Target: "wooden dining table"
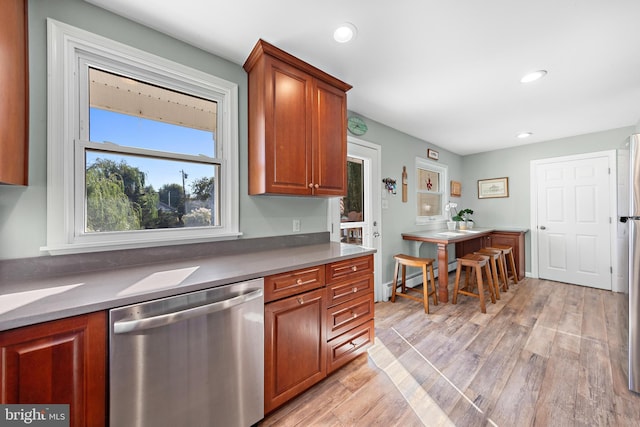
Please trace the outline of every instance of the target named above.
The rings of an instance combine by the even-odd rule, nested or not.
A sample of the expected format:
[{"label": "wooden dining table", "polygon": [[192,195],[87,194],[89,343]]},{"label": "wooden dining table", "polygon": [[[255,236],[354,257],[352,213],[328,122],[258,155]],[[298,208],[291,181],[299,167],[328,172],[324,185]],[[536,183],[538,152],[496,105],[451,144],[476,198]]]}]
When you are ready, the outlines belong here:
[{"label": "wooden dining table", "polygon": [[[413,241],[417,243],[415,256],[419,256],[419,247],[421,243],[431,243],[437,245],[438,286],[438,298],[439,302],[448,302],[448,244],[455,244],[457,248],[460,243],[476,239],[483,239],[492,233],[495,230],[491,228],[474,228],[470,230],[458,230],[450,231],[446,229],[431,230],[425,231],[418,231],[402,233],[403,240]],[[485,246],[480,242],[479,247]]]}]

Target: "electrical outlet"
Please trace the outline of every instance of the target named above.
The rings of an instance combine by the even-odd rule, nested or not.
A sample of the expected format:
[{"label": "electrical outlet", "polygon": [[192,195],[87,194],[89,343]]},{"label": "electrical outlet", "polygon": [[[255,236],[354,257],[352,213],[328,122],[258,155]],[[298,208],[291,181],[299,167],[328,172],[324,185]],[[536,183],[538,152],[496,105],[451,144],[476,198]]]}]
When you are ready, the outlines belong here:
[{"label": "electrical outlet", "polygon": [[298,219],[294,219],[293,222],[293,232],[300,232],[301,226],[301,221]]}]

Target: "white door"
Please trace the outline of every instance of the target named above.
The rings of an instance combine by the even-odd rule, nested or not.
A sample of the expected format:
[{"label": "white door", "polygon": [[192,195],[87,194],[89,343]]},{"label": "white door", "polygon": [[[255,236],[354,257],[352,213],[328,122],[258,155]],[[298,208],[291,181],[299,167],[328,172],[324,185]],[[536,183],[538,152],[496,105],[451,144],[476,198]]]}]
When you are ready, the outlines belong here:
[{"label": "white door", "polygon": [[331,232],[331,240],[373,248],[377,250],[374,256],[375,300],[382,301],[384,296],[381,281],[381,226],[380,221],[381,215],[380,194],[378,185],[381,181],[380,174],[380,146],[350,137],[348,137],[348,157],[347,161],[348,175],[348,195],[344,198],[334,198],[329,205],[329,228]]},{"label": "white door", "polygon": [[602,153],[597,153],[543,160],[533,162],[532,175],[532,194],[536,194],[532,228],[537,241],[538,277],[545,279],[611,290],[612,284],[612,262],[611,257],[612,225],[615,214],[615,177],[610,171],[615,165],[615,151]]}]

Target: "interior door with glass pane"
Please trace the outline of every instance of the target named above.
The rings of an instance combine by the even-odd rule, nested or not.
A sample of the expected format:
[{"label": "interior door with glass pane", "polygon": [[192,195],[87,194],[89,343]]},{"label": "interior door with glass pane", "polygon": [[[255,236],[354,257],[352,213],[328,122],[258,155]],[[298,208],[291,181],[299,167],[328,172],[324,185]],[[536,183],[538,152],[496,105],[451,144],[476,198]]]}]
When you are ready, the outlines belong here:
[{"label": "interior door with glass pane", "polygon": [[347,196],[340,199],[340,204],[341,242],[359,245],[363,245],[363,237],[367,234],[367,240],[369,240],[369,235],[368,224],[365,223],[365,217],[369,216],[368,208],[365,204],[365,193],[363,188],[365,180],[365,167],[364,160],[355,157],[347,156]]},{"label": "interior door with glass pane", "polygon": [[[382,275],[380,259],[381,255],[380,195],[376,185],[380,180],[380,147],[372,144],[349,137],[347,164],[347,195],[342,198],[336,199],[335,216],[339,218],[339,236],[332,239],[348,244],[354,244],[377,249],[374,255],[374,262],[375,300],[381,302],[384,298],[381,280]],[[330,222],[333,215],[330,213]]]}]

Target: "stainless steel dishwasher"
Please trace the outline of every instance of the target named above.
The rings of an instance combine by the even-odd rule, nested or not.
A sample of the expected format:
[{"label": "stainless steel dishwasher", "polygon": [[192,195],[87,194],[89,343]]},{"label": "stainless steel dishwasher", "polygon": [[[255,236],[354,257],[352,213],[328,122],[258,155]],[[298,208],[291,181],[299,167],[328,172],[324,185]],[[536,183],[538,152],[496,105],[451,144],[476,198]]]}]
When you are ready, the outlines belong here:
[{"label": "stainless steel dishwasher", "polygon": [[263,279],[248,281],[110,310],[110,364],[109,368],[110,400],[109,405],[110,427],[133,426],[140,427],[181,426],[189,427],[208,426],[250,426],[263,418],[264,382],[264,308]]}]

